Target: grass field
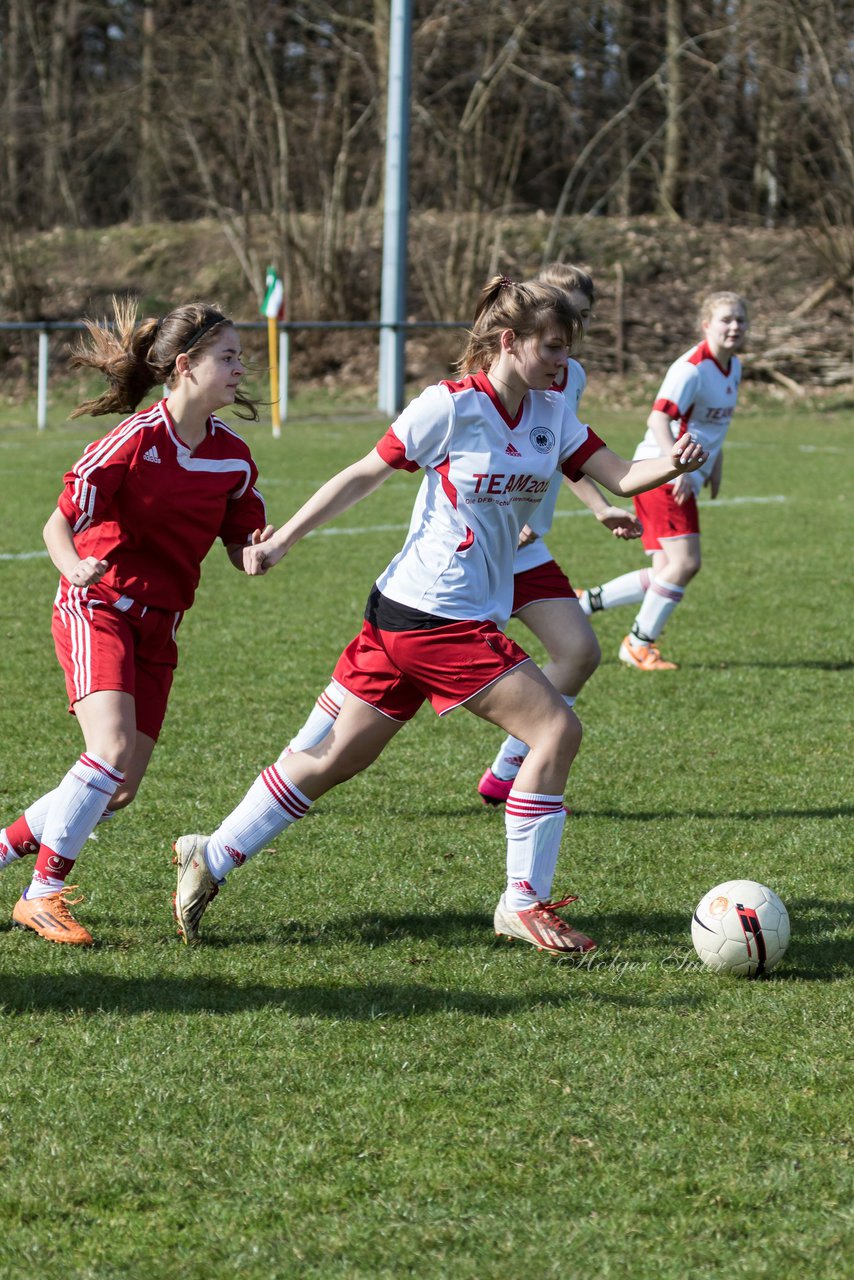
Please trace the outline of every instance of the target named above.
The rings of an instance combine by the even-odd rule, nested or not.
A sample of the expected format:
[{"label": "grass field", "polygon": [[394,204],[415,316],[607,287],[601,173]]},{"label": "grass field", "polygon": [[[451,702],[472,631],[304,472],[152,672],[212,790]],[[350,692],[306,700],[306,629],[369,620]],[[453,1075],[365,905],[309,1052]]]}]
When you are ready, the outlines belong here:
[{"label": "grass field", "polygon": [[[230,882],[204,918],[204,946],[182,948],[172,924],[170,842],[181,832],[211,829],[301,722],[359,621],[370,583],[399,545],[416,483],[405,475],[298,549],[272,577],[248,581],[212,552],[196,605],[182,626],[182,661],[164,734],[139,800],[84,848],[76,878],[87,898],[77,912],[98,939],[92,950],[55,947],[9,926],[27,871],[0,876],[0,1007],[3,1042],[0,1106],[0,1276],[71,1280],[309,1277],[568,1277],[661,1280],[854,1276],[851,1142],[852,938],[851,574],[854,407],[841,399],[807,407],[749,399],[733,427],[720,502],[703,506],[704,568],[666,634],[665,653],[682,664],[674,676],[637,676],[615,659],[632,611],[614,611],[597,620],[604,662],[578,703],[586,738],[566,795],[571,808],[556,885],[581,895],[571,919],[601,945],[583,964],[553,962],[528,948],[494,943],[490,917],[503,881],[503,816],[480,805],[474,788],[498,735],[462,711],[441,722],[424,710],[369,772],[317,803],[308,818]],[[9,820],[64,773],[80,748],[48,634],[55,577],[39,538],[65,468],[99,430],[77,424],[43,433],[11,425],[0,430],[5,515],[0,552],[0,820]],[[690,912],[707,887],[733,876],[768,882],[788,904],[794,936],[780,971],[765,983],[724,979],[696,968],[690,942]],[[327,475],[371,446],[384,423],[328,419],[290,422],[280,443],[250,428],[272,517],[280,521]],[[638,549],[617,544],[566,499],[549,543],[580,586],[642,563]],[[622,452],[632,449],[641,418],[590,404],[590,421]]]}]

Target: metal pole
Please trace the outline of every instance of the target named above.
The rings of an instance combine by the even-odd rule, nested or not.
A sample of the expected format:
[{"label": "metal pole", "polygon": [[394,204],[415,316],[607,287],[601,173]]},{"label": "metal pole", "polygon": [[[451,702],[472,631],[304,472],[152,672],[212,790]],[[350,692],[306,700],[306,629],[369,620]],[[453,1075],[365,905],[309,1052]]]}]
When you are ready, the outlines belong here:
[{"label": "metal pole", "polygon": [[391,417],[403,407],[405,370],[405,330],[401,327],[406,319],[407,229],[408,219],[408,159],[411,64],[411,0],[391,0],[389,51],[384,213],[384,226],[378,402],[379,408]]},{"label": "metal pole", "polygon": [[280,420],[283,424],[287,420],[288,412],[289,384],[289,334],[287,330],[281,330],[279,337],[279,392]]},{"label": "metal pole", "polygon": [[47,330],[40,329],[38,339],[38,369],[37,392],[37,430],[42,431],[46,429],[47,421],[48,381],[49,335]]}]

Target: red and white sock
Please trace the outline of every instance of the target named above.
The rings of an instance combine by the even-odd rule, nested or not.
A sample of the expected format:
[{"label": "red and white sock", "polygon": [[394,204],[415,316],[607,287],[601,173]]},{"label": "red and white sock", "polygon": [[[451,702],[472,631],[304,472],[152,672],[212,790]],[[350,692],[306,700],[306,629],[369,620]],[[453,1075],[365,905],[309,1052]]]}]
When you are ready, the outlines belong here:
[{"label": "red and white sock", "polygon": [[288,744],[285,755],[308,749],[316,745],[325,738],[337,719],[346,696],[346,690],[333,678],[317,699],[315,705],[304,724]]},{"label": "red and white sock", "polygon": [[211,874],[219,880],[257,854],[268,842],[306,814],[312,802],[302,794],[277,764],[264,770],[232,813],[226,818],[209,839],[205,852],[206,861]]},{"label": "red and white sock", "polygon": [[51,795],[51,802],[44,826],[32,881],[25,894],[28,899],[56,894],[62,887],[84,843],[93,830],[112,796],[124,780],[124,775],[105,761],[90,753],[84,753],[66,775]]},{"label": "red and white sock", "polygon": [[510,792],[505,805],[505,826],[507,841],[507,886],[504,896],[507,908],[516,911],[529,907],[535,902],[548,900],[550,896],[566,814],[562,796],[519,792],[514,788]]},{"label": "red and white sock", "polygon": [[654,575],[641,607],[635,619],[633,629],[636,633],[654,640],[658,638],[672,613],[684,597],[685,588],[668,582]]},{"label": "red and white sock", "polygon": [[[26,855],[37,855],[42,841],[47,816],[56,794],[55,789],[34,801],[17,820],[0,832],[0,870]],[[115,817],[116,811],[105,809],[98,819],[97,826]]]},{"label": "red and white sock", "polygon": [[41,841],[44,823],[54,793],[50,792],[32,805],[20,817],[0,832],[0,871],[21,858],[30,855],[37,855]]},{"label": "red and white sock", "polygon": [[643,601],[652,579],[652,574],[649,569],[643,568],[617,577],[588,592],[591,608],[583,610],[588,613]]}]

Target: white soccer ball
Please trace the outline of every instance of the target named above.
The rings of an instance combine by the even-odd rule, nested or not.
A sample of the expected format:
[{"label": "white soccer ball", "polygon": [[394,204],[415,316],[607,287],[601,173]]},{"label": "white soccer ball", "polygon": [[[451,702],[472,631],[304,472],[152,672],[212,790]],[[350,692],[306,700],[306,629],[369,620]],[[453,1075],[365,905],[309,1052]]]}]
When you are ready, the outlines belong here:
[{"label": "white soccer ball", "polygon": [[786,951],[790,936],[790,925],[787,909],[778,896],[768,887],[750,880],[733,880],[715,886],[702,898],[693,915],[691,928],[693,945],[703,964],[713,970],[751,978],[761,977],[776,968]]}]

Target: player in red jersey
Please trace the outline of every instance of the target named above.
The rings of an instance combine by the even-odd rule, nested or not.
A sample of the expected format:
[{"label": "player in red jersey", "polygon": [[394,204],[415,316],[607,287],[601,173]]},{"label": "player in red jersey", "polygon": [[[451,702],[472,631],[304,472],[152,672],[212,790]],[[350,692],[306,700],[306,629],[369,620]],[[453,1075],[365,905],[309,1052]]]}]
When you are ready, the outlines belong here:
[{"label": "player in red jersey", "polygon": [[746,337],[748,325],[747,304],[738,294],[720,291],[705,297],[700,310],[702,341],[678,358],[668,370],[648,418],[647,433],[635,451],[635,459],[663,457],[679,436],[688,430],[708,451],[708,461],[697,471],[635,498],[635,508],[644,525],[643,542],[653,567],[626,574],[582,593],[581,604],[587,615],[623,604],[641,604],[631,630],[620,647],[619,659],[629,667],[646,672],[674,670],[677,664],[663,659],[656,643],[669,617],[684,598],[686,587],[701,568],[699,513],[696,498],[704,484],[709,486],[712,499],[719,493],[723,461],[722,447],[736,406],[741,374],[738,356]]},{"label": "player in red jersey", "polygon": [[154,385],[166,385],[167,398],[128,418],[89,447],[66,475],[64,488],[43,532],[48,551],[61,576],[54,607],[52,630],[57,654],[65,674],[69,703],[83,734],[85,750],[58,785],[0,833],[0,869],[28,854],[37,855],[32,881],[13,909],[13,922],[55,942],[91,944],[91,935],[69,912],[66,879],[94,826],[133,800],[159,737],[177,657],[175,634],[185,611],[192,605],[202,561],[216,538],[221,538],[234,567],[243,570],[243,547],[270,535],[262,499],[256,488],[257,469],[245,441],[216,416],[217,409],[236,404],[246,418],[257,420],[256,404],[239,390],[245,372],[237,329],[218,308],[200,303],[179,307],[160,320],[137,321],[135,304],[115,302],[116,328],[88,322],[90,344],[75,353],[74,364],[103,372],[110,388],[98,398],[81,404],[72,415],[131,412]]},{"label": "player in red jersey", "polygon": [[196,941],[202,914],[225,878],[306,813],[319,796],[369,766],[426,699],[440,716],[461,705],[531,745],[505,807],[506,887],[495,910],[494,931],[560,954],[587,951],[596,944],[562,920],[550,895],[564,822],[563,789],[582,734],[577,718],[545,675],[503,631],[513,605],[513,565],[521,529],[535,513],[558,469],[574,480],[587,473],[613,491],[627,496],[702,464],[706,454],[688,434],[673,444],[668,458],[630,463],[611,452],[589,427],[582,426],[562,392],[552,389],[580,332],[580,317],[561,290],[543,284],[519,284],[498,276],[484,289],[460,368],[463,378],[428,388],[407,407],[369,454],[332,478],[268,541],[243,552],[248,573],[266,573],[305,535],[371,494],[398,469],[425,471],[405,545],[379,577],[371,593],[362,630],[341,655],[333,675],[349,694],[333,727],[317,747],[282,756],[258,777],[245,797],[211,836],[183,835],[175,844],[178,875],[174,909],[185,942]]}]

